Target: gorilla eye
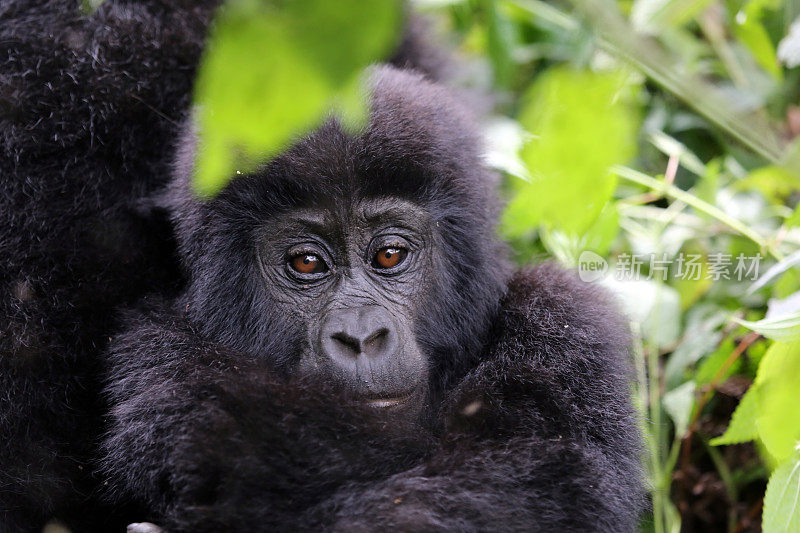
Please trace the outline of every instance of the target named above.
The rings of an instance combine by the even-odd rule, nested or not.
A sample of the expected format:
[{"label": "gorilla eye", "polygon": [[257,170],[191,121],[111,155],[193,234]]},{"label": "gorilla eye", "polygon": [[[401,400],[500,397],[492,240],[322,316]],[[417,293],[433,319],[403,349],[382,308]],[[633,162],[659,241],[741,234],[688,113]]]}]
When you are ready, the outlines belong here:
[{"label": "gorilla eye", "polygon": [[407,250],[403,248],[393,247],[385,247],[378,250],[373,260],[373,267],[381,269],[389,269],[398,265],[404,261],[407,255]]},{"label": "gorilla eye", "polygon": [[302,274],[315,274],[324,272],[328,270],[326,263],[317,255],[308,253],[304,253],[295,256],[290,259],[290,266],[296,271]]}]

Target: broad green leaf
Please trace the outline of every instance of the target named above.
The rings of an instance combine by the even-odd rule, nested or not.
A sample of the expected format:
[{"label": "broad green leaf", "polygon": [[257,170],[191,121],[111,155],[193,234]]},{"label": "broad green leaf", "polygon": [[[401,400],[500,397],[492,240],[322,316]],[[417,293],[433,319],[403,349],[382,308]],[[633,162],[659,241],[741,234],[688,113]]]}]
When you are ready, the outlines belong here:
[{"label": "broad green leaf", "polygon": [[791,454],[800,438],[800,410],[798,406],[800,400],[800,342],[775,342],[768,350],[759,366],[756,382],[758,396],[756,418],[759,436],[771,454],[781,462]]},{"label": "broad green leaf", "polygon": [[779,465],[770,478],[765,495],[762,527],[763,533],[795,533],[800,531],[800,451],[795,450],[794,455]]},{"label": "broad green leaf", "polygon": [[196,120],[199,138],[194,185],[199,194],[210,195],[221,189],[236,173],[249,171],[284,149],[291,141],[319,124],[333,105],[344,111],[344,123],[355,128],[366,118],[365,102],[358,97],[360,75],[366,66],[387,56],[396,44],[401,14],[400,2],[393,0],[377,2],[308,0],[303,2],[279,2],[275,0],[230,0],[220,10],[212,27],[195,86]]},{"label": "broad green leaf", "polygon": [[767,318],[757,321],[751,321],[743,320],[733,317],[734,321],[750,329],[759,333],[765,337],[778,341],[788,341],[795,340],[800,338],[800,312],[796,312],[789,314],[780,316],[773,318]]},{"label": "broad green leaf", "polygon": [[786,219],[784,223],[788,227],[795,227],[800,226],[800,203],[795,209],[791,216]]},{"label": "broad green leaf", "polygon": [[753,440],[758,437],[756,422],[758,396],[755,385],[751,387],[742,398],[732,416],[729,426],[723,435],[711,440],[710,443],[715,446],[724,445],[736,444]]},{"label": "broad green leaf", "polygon": [[700,304],[690,310],[686,318],[686,325],[683,335],[683,340],[670,356],[664,370],[665,377],[668,387],[674,387],[685,379],[683,375],[687,367],[694,364],[704,356],[714,351],[722,338],[722,334],[719,330],[724,322],[724,317],[718,306],[710,304]]},{"label": "broad green leaf", "polygon": [[787,256],[771,267],[758,278],[747,290],[747,294],[751,294],[765,286],[772,281],[779,277],[790,269],[800,265],[800,249]]},{"label": "broad green leaf", "polygon": [[640,121],[640,110],[635,98],[639,86],[631,84],[624,72],[596,73],[559,66],[552,69],[540,77],[527,93],[519,121],[534,137],[523,147],[522,156],[532,176],[531,182],[512,181],[514,195],[505,212],[504,229],[508,236],[523,235],[541,224],[580,236],[595,222],[613,193],[618,178],[608,171],[611,166],[631,159],[636,154],[636,135]]},{"label": "broad green leaf", "polygon": [[[728,360],[736,345],[733,339],[729,337],[723,340],[715,350],[707,356],[703,358],[701,363],[696,370],[694,378],[698,385],[704,385],[710,383],[722,369]],[[721,375],[721,380],[724,380],[737,372],[741,367],[741,360],[737,359],[734,363],[729,366]]]},{"label": "broad green leaf", "polygon": [[800,291],[800,268],[795,267],[782,274],[772,288],[772,296],[775,298],[784,299],[797,292]]},{"label": "broad green leaf", "polygon": [[602,256],[607,255],[611,247],[619,232],[619,212],[616,203],[609,201],[598,216],[596,220],[583,235],[581,242],[583,250],[590,250]]},{"label": "broad green leaf", "polygon": [[735,36],[749,49],[757,63],[777,81],[781,81],[783,77],[774,46],[756,11],[752,9],[745,9],[736,19],[732,27]]},{"label": "broad green leaf", "polygon": [[677,437],[682,437],[688,429],[689,421],[695,401],[694,395],[696,387],[694,381],[689,381],[664,394],[662,401],[665,410],[673,421]]},{"label": "broad green leaf", "polygon": [[495,84],[501,87],[507,87],[512,79],[515,66],[512,56],[515,40],[515,28],[513,23],[495,0],[484,0],[483,5],[487,13],[488,20],[487,27],[487,37],[488,53],[493,67]]}]

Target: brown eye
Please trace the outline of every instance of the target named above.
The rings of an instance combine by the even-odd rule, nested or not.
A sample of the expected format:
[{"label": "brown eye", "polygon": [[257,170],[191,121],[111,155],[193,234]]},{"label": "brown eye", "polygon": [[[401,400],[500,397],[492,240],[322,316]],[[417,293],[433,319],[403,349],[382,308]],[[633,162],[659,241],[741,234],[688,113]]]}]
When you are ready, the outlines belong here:
[{"label": "brown eye", "polygon": [[394,247],[385,247],[378,250],[374,259],[373,263],[376,268],[385,269],[393,268],[402,262],[408,254],[406,249]]},{"label": "brown eye", "polygon": [[317,255],[305,253],[293,257],[290,261],[291,267],[296,271],[303,274],[314,274],[324,272],[327,270],[327,266],[323,260]]}]

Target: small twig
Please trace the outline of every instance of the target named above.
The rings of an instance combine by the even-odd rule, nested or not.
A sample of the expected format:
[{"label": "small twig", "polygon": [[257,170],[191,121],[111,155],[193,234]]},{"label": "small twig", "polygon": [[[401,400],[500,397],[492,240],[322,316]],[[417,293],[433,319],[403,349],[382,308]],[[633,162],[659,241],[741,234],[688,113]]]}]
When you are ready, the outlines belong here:
[{"label": "small twig", "polygon": [[757,515],[761,512],[763,505],[763,498],[761,498],[753,504],[746,515],[745,519],[739,521],[736,527],[731,533],[741,533],[745,529],[747,521],[751,521],[755,519]]},{"label": "small twig", "polygon": [[690,462],[691,438],[697,428],[700,415],[707,402],[713,397],[714,392],[719,382],[724,376],[729,369],[748,347],[762,336],[756,332],[750,332],[734,349],[723,364],[717,371],[707,386],[707,389],[697,404],[686,434],[683,439],[682,463],[684,468],[687,468]]},{"label": "small twig", "polygon": [[679,165],[680,159],[679,155],[675,154],[670,155],[665,173],[664,180],[668,185],[672,185],[676,176]]}]

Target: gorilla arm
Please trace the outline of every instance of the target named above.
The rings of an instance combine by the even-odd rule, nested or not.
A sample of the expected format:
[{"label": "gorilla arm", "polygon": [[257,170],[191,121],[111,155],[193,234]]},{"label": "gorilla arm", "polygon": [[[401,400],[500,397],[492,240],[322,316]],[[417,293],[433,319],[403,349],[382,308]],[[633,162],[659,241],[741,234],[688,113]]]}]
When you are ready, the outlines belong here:
[{"label": "gorilla arm", "polygon": [[418,464],[430,443],[420,428],[385,426],[370,408],[359,405],[326,384],[280,379],[259,362],[205,341],[184,320],[163,306],[158,305],[128,318],[128,332],[114,338],[110,355],[107,394],[112,405],[103,461],[112,498],[137,502],[147,513],[129,517],[130,521],[151,520],[171,531],[197,532],[281,530],[288,529],[304,511],[335,492],[345,481],[377,481]]},{"label": "gorilla arm", "polygon": [[625,329],[599,291],[552,265],[542,265],[514,277],[496,325],[495,340],[486,359],[466,375],[445,400],[440,417],[442,434],[435,443],[417,428],[384,427],[376,430],[379,419],[353,403],[330,401],[338,396],[321,384],[297,383],[287,386],[247,359],[200,342],[188,326],[159,317],[139,318],[134,332],[115,340],[111,393],[115,406],[107,460],[115,489],[140,497],[158,516],[150,517],[172,531],[249,531],[299,528],[368,531],[384,527],[403,530],[476,530],[633,531],[641,500],[638,436],[630,400]]},{"label": "gorilla arm", "polygon": [[630,400],[630,383],[626,364],[627,342],[626,329],[600,291],[553,265],[545,264],[514,276],[497,325],[496,341],[488,358],[466,376],[448,397],[442,416],[444,432],[438,451],[422,465],[375,484],[353,484],[316,510],[323,523],[335,522],[337,531],[362,531],[379,529],[469,531],[634,531],[643,493],[639,468],[639,441]]}]

